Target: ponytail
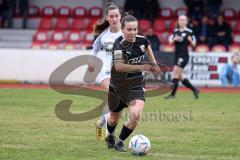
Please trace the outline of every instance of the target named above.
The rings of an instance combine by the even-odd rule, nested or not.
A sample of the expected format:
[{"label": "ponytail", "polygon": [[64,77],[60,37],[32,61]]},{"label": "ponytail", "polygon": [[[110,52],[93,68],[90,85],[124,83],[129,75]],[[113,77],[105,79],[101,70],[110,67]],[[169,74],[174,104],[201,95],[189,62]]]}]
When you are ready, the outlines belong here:
[{"label": "ponytail", "polygon": [[[105,29],[109,27],[109,25],[110,25],[108,21],[104,18],[104,20],[102,22],[98,23],[94,26],[94,32],[97,34],[101,34]],[[105,16],[107,16],[110,10],[118,9],[119,10],[118,6],[113,3],[109,2],[111,3],[108,3],[105,7]]]},{"label": "ponytail", "polygon": [[102,33],[105,29],[109,27],[109,22],[105,20],[104,21],[99,23],[94,26],[94,32],[98,35]]}]

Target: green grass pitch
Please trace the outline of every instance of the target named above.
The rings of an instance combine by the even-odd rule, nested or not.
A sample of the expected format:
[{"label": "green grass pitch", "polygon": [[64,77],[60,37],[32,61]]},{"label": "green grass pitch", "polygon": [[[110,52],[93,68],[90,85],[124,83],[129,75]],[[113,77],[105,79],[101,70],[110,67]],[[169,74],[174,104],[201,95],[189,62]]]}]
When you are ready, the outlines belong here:
[{"label": "green grass pitch", "polygon": [[[146,136],[150,139],[152,148],[150,152],[147,156],[141,157],[132,156],[129,151],[126,153],[119,153],[113,150],[107,149],[104,142],[98,142],[95,137],[95,128],[94,124],[97,118],[89,121],[79,122],[69,122],[63,121],[57,118],[54,113],[55,105],[61,100],[68,98],[73,99],[74,101],[71,111],[75,113],[83,112],[92,109],[101,102],[99,100],[78,96],[66,95],[58,93],[50,89],[8,89],[0,88],[0,160],[132,160],[136,159],[157,160],[214,160],[235,160],[240,159],[240,98],[239,94],[223,93],[202,93],[199,100],[194,100],[191,92],[178,92],[176,100],[164,100],[162,96],[150,98],[147,99],[143,116],[138,126],[131,136],[138,134],[142,134]],[[122,121],[118,125],[116,132],[117,136],[122,125]],[[127,119],[124,112],[121,120]],[[128,147],[129,137],[125,142]]]}]

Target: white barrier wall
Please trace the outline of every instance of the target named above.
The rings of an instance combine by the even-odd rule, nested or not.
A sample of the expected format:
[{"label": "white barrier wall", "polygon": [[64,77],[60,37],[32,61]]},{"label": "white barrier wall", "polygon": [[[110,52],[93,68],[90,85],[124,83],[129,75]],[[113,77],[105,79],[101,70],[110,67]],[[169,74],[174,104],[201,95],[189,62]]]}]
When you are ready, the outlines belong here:
[{"label": "white barrier wall", "polygon": [[[26,49],[22,50],[18,49],[19,50],[11,49],[0,49],[0,80],[14,80],[22,82],[41,83],[48,83],[51,73],[59,66],[68,60],[74,57],[81,55],[88,54],[88,51],[70,51],[58,50],[54,51],[48,50],[36,50]],[[83,81],[83,75],[88,67],[86,65],[78,68],[71,73],[69,75],[66,79],[66,83],[79,82],[79,83]]]},{"label": "white barrier wall", "polygon": [[[0,80],[7,80],[11,81],[14,80],[22,82],[37,83],[48,83],[50,76],[55,69],[65,62],[77,56],[89,54],[89,51],[84,50],[80,51],[74,50],[75,51],[57,50],[45,50],[17,49],[0,49]],[[227,53],[191,53],[191,57],[188,64],[185,69],[185,74],[195,85],[202,86],[221,86],[220,77],[220,73],[222,69],[230,60],[233,53],[225,52]],[[87,68],[87,64],[76,69],[70,73],[67,77],[65,81],[67,83],[83,83],[83,76],[86,72]]]}]

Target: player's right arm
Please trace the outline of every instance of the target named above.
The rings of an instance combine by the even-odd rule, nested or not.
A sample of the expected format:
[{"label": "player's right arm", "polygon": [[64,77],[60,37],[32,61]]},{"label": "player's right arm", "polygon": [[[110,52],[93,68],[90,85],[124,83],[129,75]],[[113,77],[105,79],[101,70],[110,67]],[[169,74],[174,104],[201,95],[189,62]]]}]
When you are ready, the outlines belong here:
[{"label": "player's right arm", "polygon": [[92,46],[94,48],[90,51],[89,55],[93,55],[96,56],[99,51],[100,51],[102,46],[101,43],[101,36],[99,35],[95,40]]},{"label": "player's right arm", "polygon": [[90,51],[90,55],[95,55],[95,57],[102,48],[101,40],[103,35],[107,32],[108,29],[105,29],[101,34],[97,36],[97,37],[94,41],[93,45],[92,46],[93,48],[91,52]]},{"label": "player's right arm", "polygon": [[174,33],[171,35],[170,36],[168,40],[170,44],[174,44],[175,42],[180,41],[181,37],[180,38],[177,34],[176,36],[175,30]]},{"label": "player's right arm", "polygon": [[[101,39],[103,35],[104,33],[105,35],[106,30],[104,31],[99,35],[98,36],[95,40],[92,46],[93,48],[89,53],[89,55],[93,56],[97,56],[98,53],[101,49],[102,48]],[[88,70],[89,72],[93,72],[95,68],[96,67],[92,64],[94,63],[91,58],[88,65]]]}]

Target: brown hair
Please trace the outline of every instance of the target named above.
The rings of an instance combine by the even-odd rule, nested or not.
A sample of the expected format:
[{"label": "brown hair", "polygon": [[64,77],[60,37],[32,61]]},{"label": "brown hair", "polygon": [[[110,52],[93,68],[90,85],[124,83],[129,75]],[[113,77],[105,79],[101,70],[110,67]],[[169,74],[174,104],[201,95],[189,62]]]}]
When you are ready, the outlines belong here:
[{"label": "brown hair", "polygon": [[[128,22],[136,22],[134,21],[138,22],[138,21],[134,16],[130,15],[127,15],[123,17],[121,21],[121,27],[124,28],[127,21]],[[126,13],[125,12],[125,14],[126,14]]]},{"label": "brown hair", "polygon": [[[101,34],[105,29],[109,27],[109,23],[104,17],[104,21],[101,22],[96,24],[94,27],[94,32],[97,34]],[[105,8],[105,16],[108,15],[109,11],[112,10],[118,9],[119,11],[119,7],[113,3],[108,3]]]},{"label": "brown hair", "polygon": [[[188,17],[184,14],[182,14],[178,16],[178,20],[177,19],[176,27],[174,27],[179,29],[180,28],[179,21],[178,23],[179,17],[183,16],[186,17],[187,22],[188,24]],[[187,24],[186,25],[187,27]]]}]

